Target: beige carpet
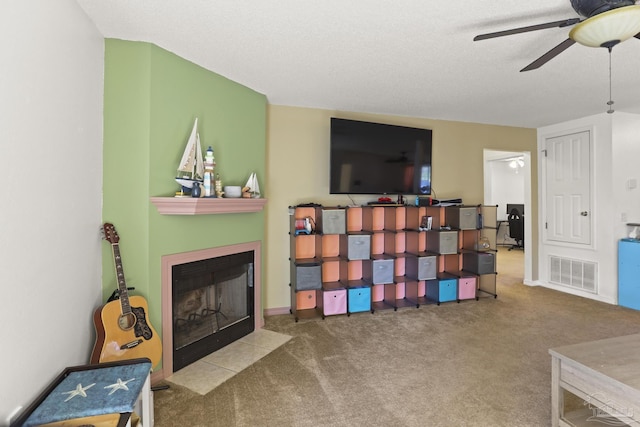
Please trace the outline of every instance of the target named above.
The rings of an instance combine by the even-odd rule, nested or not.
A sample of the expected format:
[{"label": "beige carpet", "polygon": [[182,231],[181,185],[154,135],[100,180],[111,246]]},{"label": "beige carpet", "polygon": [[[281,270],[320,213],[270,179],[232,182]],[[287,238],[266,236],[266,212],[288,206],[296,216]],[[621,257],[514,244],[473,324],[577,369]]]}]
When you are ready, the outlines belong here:
[{"label": "beige carpet", "polygon": [[507,426],[550,426],[550,347],[634,333],[640,331],[640,312],[606,304],[538,287],[522,285],[522,251],[504,251],[498,254],[498,297],[390,311],[383,311],[296,322],[288,315],[266,318],[266,329],[292,336],[289,341],[204,396],[177,385],[155,393],[155,426]]}]

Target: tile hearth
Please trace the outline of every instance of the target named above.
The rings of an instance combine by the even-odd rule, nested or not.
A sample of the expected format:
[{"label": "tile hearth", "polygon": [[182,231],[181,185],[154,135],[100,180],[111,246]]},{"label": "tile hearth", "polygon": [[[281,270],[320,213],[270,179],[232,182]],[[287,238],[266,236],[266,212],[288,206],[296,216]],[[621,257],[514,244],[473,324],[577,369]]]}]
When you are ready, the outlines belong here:
[{"label": "tile hearth", "polygon": [[183,368],[169,376],[166,380],[173,383],[187,388],[202,395],[205,395],[227,380],[290,340],[291,336],[263,329],[259,329]]}]

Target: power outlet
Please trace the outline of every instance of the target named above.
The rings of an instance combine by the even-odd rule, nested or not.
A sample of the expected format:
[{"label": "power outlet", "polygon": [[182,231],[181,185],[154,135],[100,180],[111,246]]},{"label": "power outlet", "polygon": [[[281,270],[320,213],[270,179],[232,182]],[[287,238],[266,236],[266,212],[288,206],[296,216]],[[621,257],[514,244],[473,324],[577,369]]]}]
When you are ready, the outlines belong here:
[{"label": "power outlet", "polygon": [[620,218],[621,222],[627,222],[627,214],[628,213],[624,212],[620,214]]}]

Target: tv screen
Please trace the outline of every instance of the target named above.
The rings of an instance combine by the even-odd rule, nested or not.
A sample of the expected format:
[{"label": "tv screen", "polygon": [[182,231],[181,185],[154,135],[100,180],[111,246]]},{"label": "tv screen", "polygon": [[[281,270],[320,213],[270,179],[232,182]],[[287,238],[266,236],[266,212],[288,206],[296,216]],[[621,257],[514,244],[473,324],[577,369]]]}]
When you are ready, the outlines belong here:
[{"label": "tv screen", "polygon": [[386,194],[431,195],[431,176],[432,130],[336,118],[331,118],[330,145],[330,194]]}]

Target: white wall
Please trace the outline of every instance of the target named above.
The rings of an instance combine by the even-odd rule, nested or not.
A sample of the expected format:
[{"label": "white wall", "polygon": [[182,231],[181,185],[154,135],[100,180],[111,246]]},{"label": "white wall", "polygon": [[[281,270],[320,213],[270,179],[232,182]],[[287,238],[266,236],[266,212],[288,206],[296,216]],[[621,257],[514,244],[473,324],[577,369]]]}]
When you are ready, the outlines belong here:
[{"label": "white wall", "polygon": [[[625,223],[640,221],[640,204],[638,189],[626,189],[626,182],[630,179],[640,179],[637,160],[640,156],[640,116],[616,111],[612,116],[605,113],[538,129],[539,150],[546,138],[586,130],[591,131],[593,150],[593,175],[594,195],[591,214],[594,224],[593,242],[592,246],[548,244],[544,240],[544,227],[540,228],[540,276],[539,284],[566,292],[615,304],[617,303],[617,241],[628,233]],[[547,283],[548,259],[550,254],[580,260],[596,262],[598,266],[598,293],[594,294]],[[541,181],[539,205],[543,209],[543,185]],[[544,164],[542,160],[539,164],[539,176],[542,177]],[[544,224],[544,216],[541,211],[540,221]]]},{"label": "white wall", "polygon": [[489,169],[490,189],[490,200],[485,200],[485,203],[492,205],[498,205],[498,210],[497,214],[498,220],[507,220],[506,204],[525,204],[524,183],[525,174],[523,168],[515,169],[509,167],[509,163],[501,160],[492,160],[487,163]]},{"label": "white wall", "polygon": [[[613,164],[617,166],[612,170],[613,192],[615,198],[613,222],[615,226],[614,232],[616,237],[626,237],[631,229],[625,223],[640,223],[640,114],[615,113],[613,119]],[[637,186],[633,188],[628,188],[634,179]]]},{"label": "white wall", "polygon": [[8,414],[18,406],[27,406],[48,383],[67,366],[87,363],[94,337],[91,309],[99,303],[101,295],[101,240],[98,232],[101,220],[102,150],[102,124],[104,45],[103,38],[74,0],[3,0],[0,10],[0,168],[3,180],[0,190],[0,284],[0,334],[2,345],[0,360],[3,371],[0,387],[0,425],[6,424]]}]

